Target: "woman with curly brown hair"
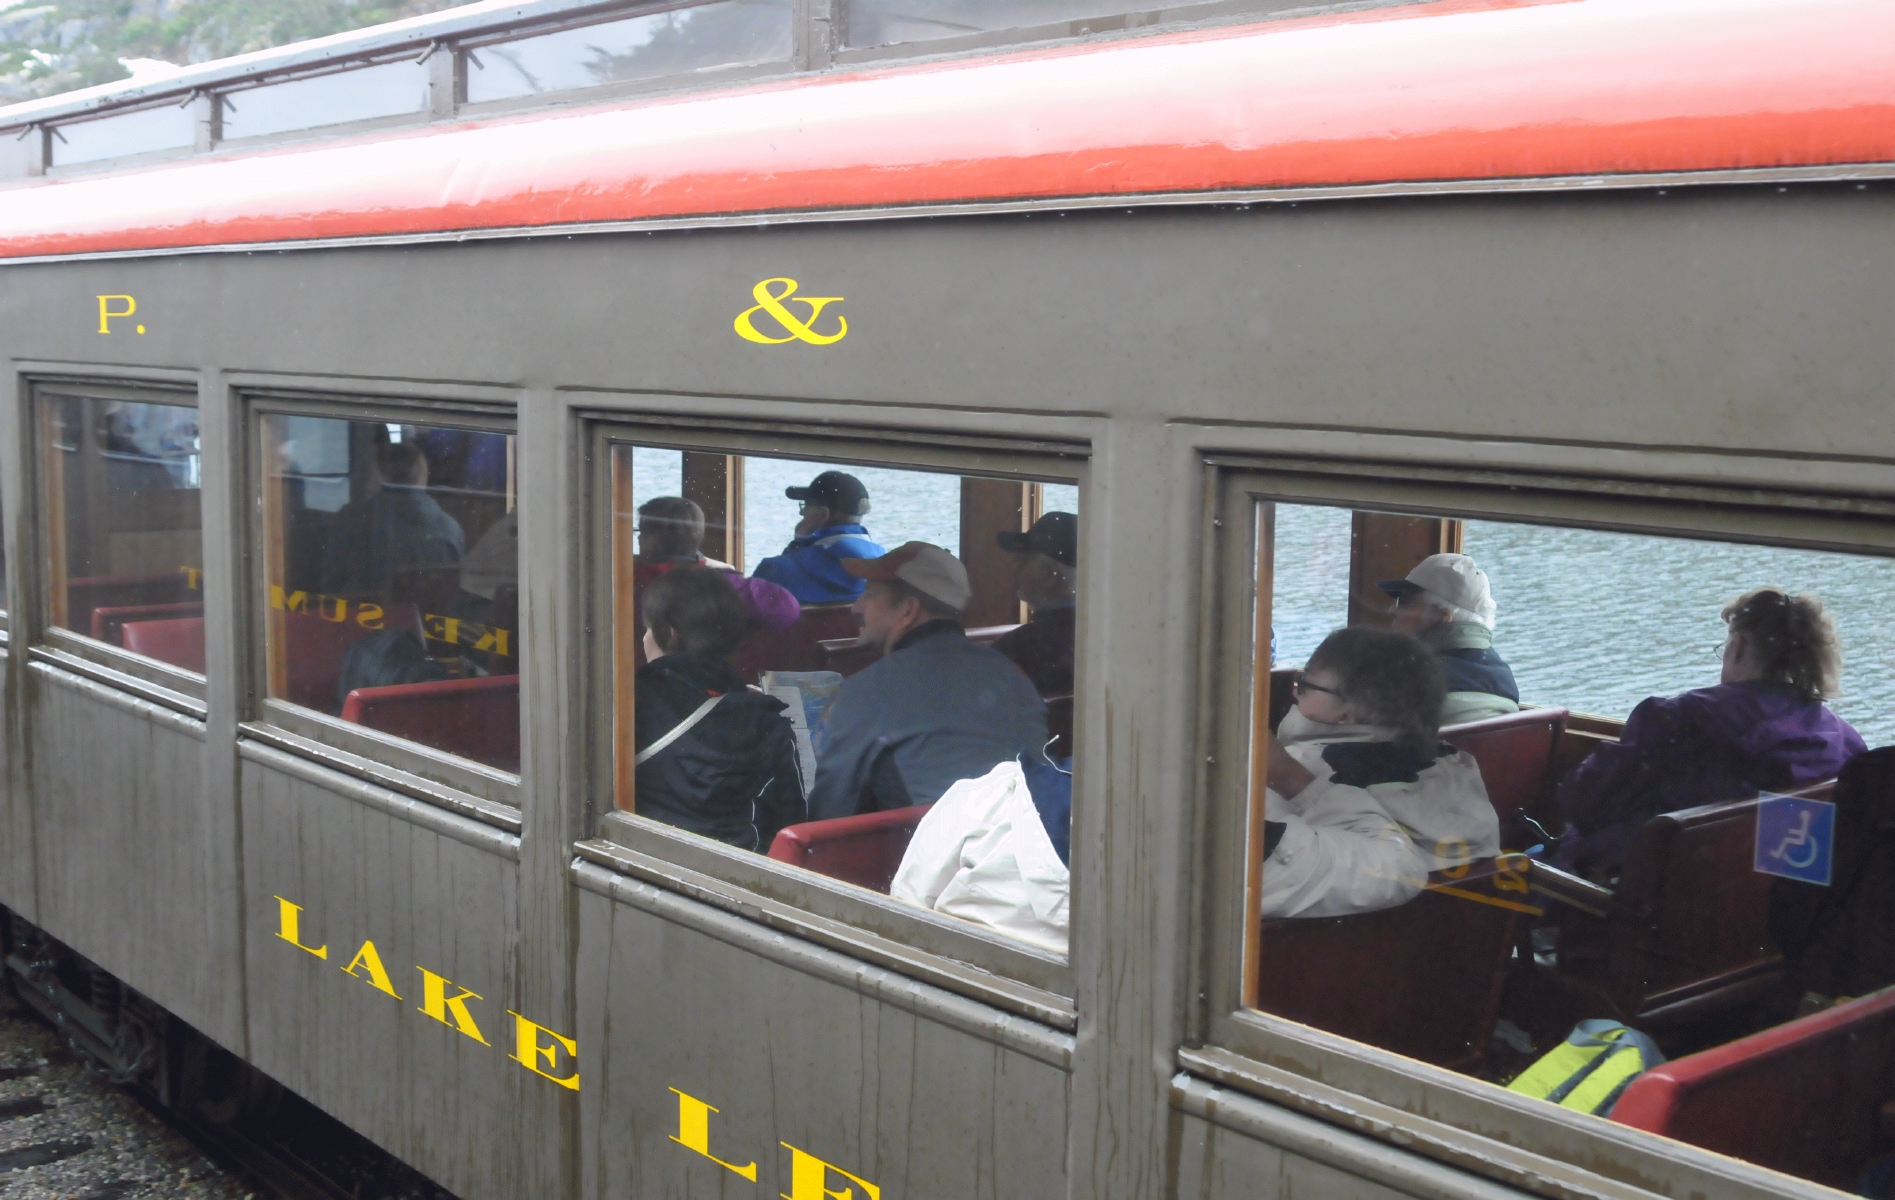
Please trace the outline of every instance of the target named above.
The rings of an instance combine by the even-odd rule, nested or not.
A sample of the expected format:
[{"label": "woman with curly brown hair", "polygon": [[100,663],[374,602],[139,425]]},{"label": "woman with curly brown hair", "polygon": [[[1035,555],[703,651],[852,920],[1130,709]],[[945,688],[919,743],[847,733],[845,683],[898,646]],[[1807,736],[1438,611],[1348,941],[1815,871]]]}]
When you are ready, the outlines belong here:
[{"label": "woman with curly brown hair", "polygon": [[1841,658],[1835,623],[1816,596],[1763,587],[1738,596],[1721,611],[1729,631],[1720,651],[1722,670],[1719,684],[1669,698],[1651,697],[1632,710],[1618,742],[1601,746],[1576,768],[1559,789],[1559,804],[1569,824],[1555,860],[1561,867],[1598,879],[1616,875],[1638,829],[1653,816],[1694,806],[1751,797],[1763,790],[1790,790],[1834,777],[1849,758],[1867,748],[1861,736],[1823,704],[1837,689]]}]

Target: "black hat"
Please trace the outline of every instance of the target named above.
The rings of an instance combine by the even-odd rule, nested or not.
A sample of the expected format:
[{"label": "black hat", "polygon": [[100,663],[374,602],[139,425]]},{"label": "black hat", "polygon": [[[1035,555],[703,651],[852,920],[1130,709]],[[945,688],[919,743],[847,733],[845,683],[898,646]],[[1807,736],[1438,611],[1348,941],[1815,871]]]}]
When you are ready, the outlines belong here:
[{"label": "black hat", "polygon": [[862,515],[870,511],[867,489],[854,475],[836,471],[821,472],[807,487],[787,487],[785,493],[788,498],[822,506],[839,515]]},{"label": "black hat", "polygon": [[1040,552],[1070,567],[1076,567],[1077,547],[1077,516],[1064,512],[1048,512],[1035,522],[1028,532],[1001,532],[996,535],[1000,548],[1015,553]]}]

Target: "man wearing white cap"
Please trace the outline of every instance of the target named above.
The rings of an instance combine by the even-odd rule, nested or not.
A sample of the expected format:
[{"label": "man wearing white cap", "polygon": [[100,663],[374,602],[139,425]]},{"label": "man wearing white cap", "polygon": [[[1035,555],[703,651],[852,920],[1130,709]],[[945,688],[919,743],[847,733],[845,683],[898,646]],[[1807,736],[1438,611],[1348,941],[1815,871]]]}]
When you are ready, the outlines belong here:
[{"label": "man wearing white cap", "polygon": [[1468,555],[1444,553],[1428,557],[1401,580],[1380,582],[1378,586],[1394,598],[1392,629],[1417,638],[1436,652],[1446,670],[1448,691],[1440,725],[1454,725],[1518,711],[1518,689],[1507,663],[1491,648],[1496,610],[1487,576]]},{"label": "man wearing white cap", "polygon": [[827,715],[825,736],[809,801],[809,819],[818,820],[934,802],[957,780],[985,776],[996,764],[1026,753],[1030,760],[1040,757],[1047,740],[1045,705],[1024,673],[1004,655],[966,640],[961,616],[972,592],[963,564],[949,552],[927,543],[910,542],[877,558],[844,559],[844,568],[868,584],[853,608],[865,639],[881,648],[883,659],[844,681]]}]

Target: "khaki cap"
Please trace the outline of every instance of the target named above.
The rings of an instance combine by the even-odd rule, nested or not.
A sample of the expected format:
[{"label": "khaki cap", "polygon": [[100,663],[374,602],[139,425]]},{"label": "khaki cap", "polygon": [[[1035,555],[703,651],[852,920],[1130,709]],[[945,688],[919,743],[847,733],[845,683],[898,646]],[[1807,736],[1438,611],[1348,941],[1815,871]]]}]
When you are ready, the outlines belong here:
[{"label": "khaki cap", "polygon": [[972,594],[965,567],[958,558],[942,548],[924,542],[910,541],[877,558],[850,558],[842,560],[842,565],[850,574],[866,580],[899,581],[957,611],[964,610]]}]

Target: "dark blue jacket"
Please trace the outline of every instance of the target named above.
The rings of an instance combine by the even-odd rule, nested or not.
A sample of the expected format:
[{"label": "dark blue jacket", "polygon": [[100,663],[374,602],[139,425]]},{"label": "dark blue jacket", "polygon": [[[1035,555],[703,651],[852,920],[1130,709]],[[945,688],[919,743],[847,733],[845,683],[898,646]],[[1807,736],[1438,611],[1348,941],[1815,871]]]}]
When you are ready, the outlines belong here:
[{"label": "dark blue jacket", "polygon": [[884,548],[869,538],[865,528],[858,523],[828,526],[792,540],[782,554],[764,559],[753,573],[753,577],[783,586],[803,604],[849,603],[860,596],[865,586],[863,580],[848,573],[841,560],[851,558],[877,558],[885,553]]}]

